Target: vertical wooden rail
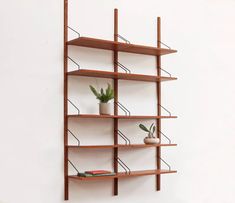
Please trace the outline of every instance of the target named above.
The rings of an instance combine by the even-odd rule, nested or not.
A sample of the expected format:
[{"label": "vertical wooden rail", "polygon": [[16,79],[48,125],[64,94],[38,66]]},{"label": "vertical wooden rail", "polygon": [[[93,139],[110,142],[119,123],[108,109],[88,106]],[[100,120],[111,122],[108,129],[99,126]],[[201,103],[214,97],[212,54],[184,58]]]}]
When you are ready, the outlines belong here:
[{"label": "vertical wooden rail", "polygon": [[[161,116],[161,82],[157,82],[157,115],[160,116]],[[157,47],[160,48],[161,48],[161,19],[159,16],[157,19]],[[156,149],[157,163],[157,169],[161,170],[161,161],[159,157],[161,157],[161,147],[157,147]],[[161,76],[161,56],[157,56],[156,58],[157,68],[157,75],[160,76]],[[157,136],[161,141],[161,119],[157,119]],[[160,191],[161,187],[161,177],[160,175],[156,175],[156,190],[159,191]]]},{"label": "vertical wooden rail", "polygon": [[[114,41],[118,41],[118,9],[114,9]],[[116,117],[114,120],[114,145],[118,144],[118,120]],[[114,166],[114,172],[117,173],[118,171],[118,164],[117,160],[118,154],[118,148],[114,148],[114,158],[113,162]],[[117,66],[118,58],[118,51],[114,50],[113,54],[114,72],[118,72],[118,64]],[[114,79],[114,103],[118,102],[118,79]],[[114,181],[114,195],[118,195],[118,178],[115,178]],[[115,103],[114,105],[114,115],[118,115],[118,107]]]},{"label": "vertical wooden rail", "polygon": [[67,132],[68,126],[68,121],[67,117],[68,111],[67,101],[68,95],[68,87],[67,74],[68,66],[67,62],[68,50],[67,46],[68,34],[67,28],[68,24],[68,0],[64,0],[64,199],[67,200],[68,200],[69,196],[69,192],[68,174],[68,148],[67,150],[68,136]]}]

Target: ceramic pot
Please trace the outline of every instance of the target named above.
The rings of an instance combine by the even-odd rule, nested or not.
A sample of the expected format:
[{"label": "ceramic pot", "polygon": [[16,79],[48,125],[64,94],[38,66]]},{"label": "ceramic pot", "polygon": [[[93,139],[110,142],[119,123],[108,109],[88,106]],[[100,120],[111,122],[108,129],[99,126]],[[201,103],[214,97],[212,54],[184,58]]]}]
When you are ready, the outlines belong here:
[{"label": "ceramic pot", "polygon": [[160,143],[160,139],[155,137],[145,137],[144,139],[144,143],[147,144],[156,144]]},{"label": "ceramic pot", "polygon": [[111,109],[111,103],[99,103],[99,111],[100,115],[111,115],[112,114]]}]

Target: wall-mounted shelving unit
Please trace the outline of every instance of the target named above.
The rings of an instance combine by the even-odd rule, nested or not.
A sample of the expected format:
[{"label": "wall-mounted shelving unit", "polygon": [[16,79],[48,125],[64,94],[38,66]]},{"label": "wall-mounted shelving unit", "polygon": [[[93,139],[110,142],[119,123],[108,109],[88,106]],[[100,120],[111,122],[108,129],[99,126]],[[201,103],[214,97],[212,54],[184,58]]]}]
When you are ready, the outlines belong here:
[{"label": "wall-mounted shelving unit", "polygon": [[[164,117],[161,112],[162,108],[166,110],[161,104],[161,82],[176,80],[177,78],[169,76],[162,76],[161,73],[161,56],[168,54],[174,53],[177,51],[169,48],[161,48],[161,22],[159,16],[157,19],[157,47],[152,47],[132,44],[128,41],[124,42],[118,42],[118,38],[122,38],[118,33],[118,10],[114,9],[114,41],[84,37],[79,37],[68,42],[68,0],[64,0],[64,185],[65,200],[69,200],[69,180],[87,181],[98,180],[113,180],[113,186],[114,195],[118,195],[118,182],[119,178],[125,178],[139,176],[156,175],[156,190],[160,191],[161,181],[161,174],[165,174],[176,173],[176,171],[171,169],[169,165],[161,158],[161,147],[176,146],[176,144],[172,144],[168,137],[165,136],[161,131],[161,119],[169,119],[177,117],[170,114]],[[79,109],[75,106],[78,110],[78,114],[72,115],[68,115],[68,106],[71,102],[68,97],[68,80],[69,76],[73,76],[77,77],[81,76],[113,79],[114,83],[114,103],[118,104],[118,80],[130,80],[152,82],[156,82],[157,104],[157,115],[154,116],[132,115],[128,112],[124,115],[118,115],[118,105],[114,105],[114,115],[80,114]],[[116,174],[112,176],[88,177],[82,177],[75,175],[68,175],[69,157],[69,150],[78,148],[89,149],[109,149],[113,150],[113,170]],[[68,134],[72,132],[68,130],[68,123],[70,119],[78,119],[76,118],[83,119],[97,118],[113,119],[113,124],[114,128],[113,133],[113,145],[88,145],[84,146],[80,145],[80,141],[76,138],[78,141],[78,145],[68,145]],[[78,66],[78,70],[68,72],[68,50],[69,46],[79,46],[113,51],[113,63],[114,71],[84,70]],[[119,119],[156,119],[157,130],[156,135],[159,139],[163,134],[170,142],[166,144],[161,143],[152,145],[140,144],[131,144],[129,139],[127,137],[120,135],[118,128],[119,124]],[[118,52],[124,52],[156,56],[156,61],[157,75],[152,75],[134,74],[126,70],[126,73],[118,72],[119,63],[118,62]],[[152,147],[156,148],[156,169],[152,170],[132,171],[119,159],[118,154],[120,149],[150,148]],[[162,169],[161,165],[161,161],[168,165],[170,169]],[[119,135],[125,140],[126,144],[120,144],[118,140]],[[125,172],[119,172],[118,168],[118,164],[125,168]],[[72,164],[75,169],[77,168]]]}]

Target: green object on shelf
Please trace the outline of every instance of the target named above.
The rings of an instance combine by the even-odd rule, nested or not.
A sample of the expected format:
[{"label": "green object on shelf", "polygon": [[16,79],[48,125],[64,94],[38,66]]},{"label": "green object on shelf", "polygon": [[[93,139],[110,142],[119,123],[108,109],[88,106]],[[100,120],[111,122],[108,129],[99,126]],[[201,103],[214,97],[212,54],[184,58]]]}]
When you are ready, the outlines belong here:
[{"label": "green object on shelf", "polygon": [[104,174],[97,174],[93,175],[94,177],[105,176],[113,176],[117,174],[115,173],[108,173]]},{"label": "green object on shelf", "polygon": [[78,173],[78,176],[83,177],[92,177],[93,175],[92,174],[82,173]]},{"label": "green object on shelf", "polygon": [[113,99],[114,97],[114,91],[110,84],[108,84],[108,86],[106,90],[104,91],[103,87],[102,89],[101,87],[100,93],[91,85],[89,86],[91,90],[98,100],[100,100],[101,103],[107,103],[108,101]]},{"label": "green object on shelf", "polygon": [[144,125],[143,124],[139,124],[139,126],[143,131],[153,134],[155,131],[156,127],[152,125],[154,125],[154,123],[152,123],[149,129]]},{"label": "green object on shelf", "polygon": [[91,175],[93,174],[83,173],[78,173],[78,176],[83,177],[96,177],[109,176],[113,176],[117,174],[115,173],[111,173],[99,174]]}]

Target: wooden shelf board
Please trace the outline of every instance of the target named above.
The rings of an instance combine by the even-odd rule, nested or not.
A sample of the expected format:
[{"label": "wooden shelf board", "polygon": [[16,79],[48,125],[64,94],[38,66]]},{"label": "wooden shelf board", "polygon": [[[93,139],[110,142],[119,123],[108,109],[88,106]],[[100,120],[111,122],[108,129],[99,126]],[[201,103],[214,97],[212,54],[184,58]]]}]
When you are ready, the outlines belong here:
[{"label": "wooden shelf board", "polygon": [[118,79],[127,80],[144,81],[151,82],[168,81],[174,80],[178,79],[174,77],[169,77],[161,76],[163,77],[147,75],[138,74],[120,73],[107,71],[91,70],[83,69],[79,69],[81,70],[72,71],[67,73],[67,75],[74,76],[81,76],[94,77],[105,78]]},{"label": "wooden shelf board", "polygon": [[178,171],[170,170],[142,170],[140,171],[133,171],[129,174],[128,174],[124,172],[120,172],[113,176],[108,176],[90,177],[81,177],[74,175],[67,176],[71,179],[82,180],[103,180],[107,179],[122,178],[134,177],[141,176],[153,175],[166,174],[175,173]]},{"label": "wooden shelf board", "polygon": [[95,48],[109,50],[125,52],[140,54],[151,55],[158,56],[173,53],[177,52],[176,50],[161,48],[146,46],[142,45],[130,44],[119,42],[112,41],[108,40],[99,39],[86,37],[80,37],[67,42],[67,45],[81,46],[84,47]]},{"label": "wooden shelf board", "polygon": [[105,115],[89,114],[81,114],[77,115],[75,114],[73,115],[67,115],[68,118],[109,118],[126,119],[156,119],[173,118],[177,118],[177,116],[144,116],[136,115],[132,116],[118,115]]},{"label": "wooden shelf board", "polygon": [[117,145],[79,145],[81,146],[73,145],[68,145],[67,148],[71,148],[72,150],[72,148],[79,149],[79,148],[84,149],[88,149],[92,148],[96,149],[103,148],[101,149],[110,148],[143,148],[156,147],[173,146],[177,146],[177,144],[148,144],[150,145],[146,144],[132,144],[128,145],[124,144],[119,144]]}]

